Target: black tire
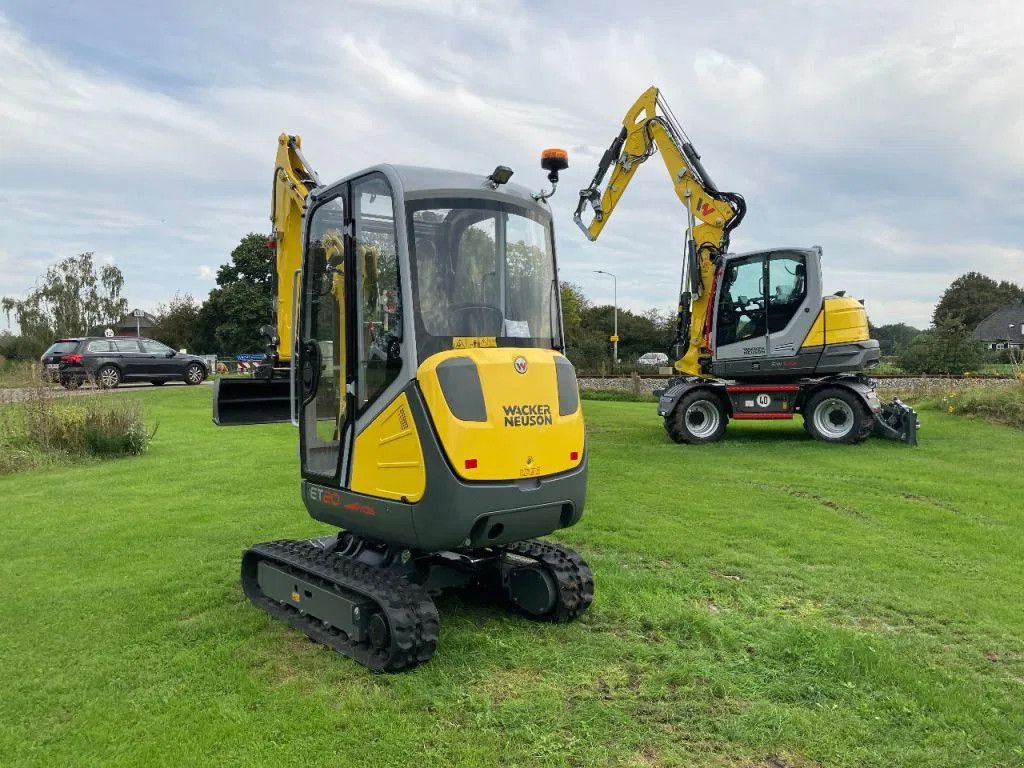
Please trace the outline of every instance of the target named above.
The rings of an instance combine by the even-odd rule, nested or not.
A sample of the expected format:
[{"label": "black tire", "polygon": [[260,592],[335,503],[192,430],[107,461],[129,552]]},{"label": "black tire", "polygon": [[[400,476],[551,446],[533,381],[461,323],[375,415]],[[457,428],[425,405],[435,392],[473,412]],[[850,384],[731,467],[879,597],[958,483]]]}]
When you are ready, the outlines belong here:
[{"label": "black tire", "polygon": [[162,386],[167,382],[164,380],[154,380],[150,382],[153,386]]},{"label": "black tire", "polygon": [[723,400],[715,392],[704,389],[691,392],[680,399],[673,410],[665,419],[665,429],[673,441],[677,443],[698,444],[715,443],[723,438],[728,422],[728,415]]},{"label": "black tire", "polygon": [[113,389],[118,387],[122,379],[122,375],[120,370],[117,366],[108,364],[103,366],[97,371],[96,378],[97,385],[101,388],[106,389]]},{"label": "black tire", "polygon": [[872,415],[859,396],[855,393],[843,387],[827,387],[815,393],[811,396],[803,410],[806,430],[815,439],[830,443],[854,444],[862,442],[870,435],[873,425]]},{"label": "black tire", "polygon": [[186,384],[191,385],[197,385],[202,383],[206,377],[206,371],[204,367],[198,363],[191,363],[186,369],[184,377]]}]

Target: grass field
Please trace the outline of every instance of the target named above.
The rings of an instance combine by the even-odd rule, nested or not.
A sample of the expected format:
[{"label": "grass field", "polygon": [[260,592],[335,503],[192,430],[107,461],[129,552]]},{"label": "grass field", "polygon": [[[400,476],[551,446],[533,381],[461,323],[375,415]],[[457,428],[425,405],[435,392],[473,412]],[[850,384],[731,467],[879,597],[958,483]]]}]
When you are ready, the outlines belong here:
[{"label": "grass field", "polygon": [[0,764],[7,766],[177,765],[338,766],[1018,766],[1024,764],[1024,572],[1022,431],[933,412],[924,413],[920,449],[878,440],[853,448],[811,443],[798,424],[733,425],[726,443],[693,449],[668,443],[649,403],[587,402],[591,477],[587,512],[579,525],[556,536],[584,552],[595,572],[597,595],[592,611],[573,626],[537,625],[458,597],[441,599],[442,639],[434,661],[406,675],[376,676],[308,641],[245,603],[238,584],[239,554],[248,543],[328,532],[305,515],[298,497],[295,435],[287,425],[217,429],[209,421],[209,388],[168,387],[118,395],[143,400],[148,423],[161,423],[150,452],[141,457],[0,478],[0,585]]}]

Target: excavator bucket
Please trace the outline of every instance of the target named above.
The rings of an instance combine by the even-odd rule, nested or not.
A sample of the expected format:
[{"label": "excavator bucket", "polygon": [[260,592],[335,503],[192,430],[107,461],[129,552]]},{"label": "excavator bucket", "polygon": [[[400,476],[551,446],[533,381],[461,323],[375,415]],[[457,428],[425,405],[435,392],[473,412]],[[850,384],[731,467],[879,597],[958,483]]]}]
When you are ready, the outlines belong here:
[{"label": "excavator bucket", "polygon": [[882,406],[882,411],[876,417],[874,428],[875,434],[884,438],[900,440],[913,446],[917,445],[917,431],[920,425],[916,411],[908,405],[897,399]]},{"label": "excavator bucket", "polygon": [[286,422],[291,418],[290,401],[291,397],[290,380],[286,378],[251,378],[243,379],[221,378],[214,382],[213,420],[216,425],[224,426]]}]

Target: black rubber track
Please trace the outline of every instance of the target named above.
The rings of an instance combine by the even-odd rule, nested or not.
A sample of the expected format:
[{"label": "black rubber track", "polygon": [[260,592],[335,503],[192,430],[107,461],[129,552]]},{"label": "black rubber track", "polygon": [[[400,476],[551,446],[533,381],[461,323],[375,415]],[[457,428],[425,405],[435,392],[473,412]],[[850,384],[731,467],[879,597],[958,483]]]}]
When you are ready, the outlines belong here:
[{"label": "black rubber track", "polygon": [[505,552],[539,562],[556,581],[558,596],[555,606],[547,613],[540,616],[525,615],[532,619],[557,623],[565,623],[578,617],[588,609],[593,601],[594,589],[594,581],[592,571],[579,554],[570,548],[538,540],[526,540],[505,545],[500,548]]},{"label": "black rubber track", "polygon": [[[435,605],[425,590],[394,572],[353,561],[305,541],[285,540],[256,545],[245,551],[242,561],[242,583],[244,592],[253,604],[301,631],[313,640],[345,655],[374,671],[391,672],[408,669],[429,660],[435,652],[439,631],[439,620]],[[327,588],[372,600],[386,619],[390,643],[386,648],[374,649],[368,642],[354,643],[346,633],[292,607],[266,597],[260,589],[257,579],[257,567],[261,559]]]}]

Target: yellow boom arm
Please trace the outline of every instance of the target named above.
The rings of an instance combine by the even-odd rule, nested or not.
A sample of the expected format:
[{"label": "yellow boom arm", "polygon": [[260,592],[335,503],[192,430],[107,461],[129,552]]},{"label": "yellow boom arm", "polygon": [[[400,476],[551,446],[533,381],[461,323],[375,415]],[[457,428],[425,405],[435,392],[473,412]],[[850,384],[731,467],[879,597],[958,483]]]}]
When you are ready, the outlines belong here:
[{"label": "yellow boom arm", "polygon": [[[688,218],[687,257],[684,265],[677,319],[676,370],[689,375],[705,375],[703,363],[710,358],[707,313],[712,297],[717,255],[726,251],[730,232],[740,223],[746,210],[743,198],[737,194],[719,192],[701,164],[699,156],[654,86],[643,93],[624,116],[622,129],[602,158],[590,186],[582,191],[574,220],[591,241],[597,240],[639,166],[659,149],[676,194],[686,209]],[[588,224],[583,221],[583,215],[589,204],[594,216]],[[602,192],[601,185],[610,168],[612,173]]]},{"label": "yellow boom arm", "polygon": [[275,328],[268,363],[288,362],[292,356],[294,292],[296,273],[302,266],[302,226],[307,197],[312,189],[319,185],[318,177],[301,153],[301,137],[280,134],[273,181],[271,208],[272,239],[276,247],[276,269],[274,311]]}]

